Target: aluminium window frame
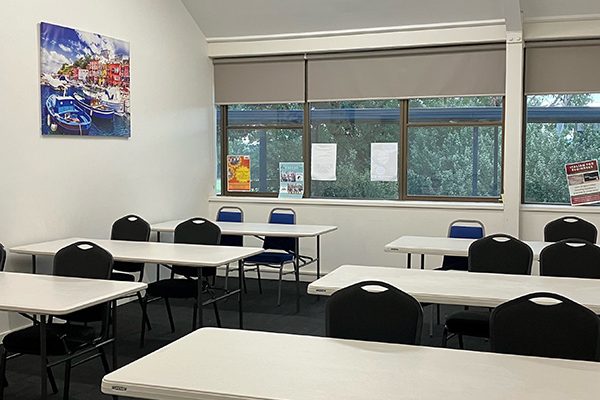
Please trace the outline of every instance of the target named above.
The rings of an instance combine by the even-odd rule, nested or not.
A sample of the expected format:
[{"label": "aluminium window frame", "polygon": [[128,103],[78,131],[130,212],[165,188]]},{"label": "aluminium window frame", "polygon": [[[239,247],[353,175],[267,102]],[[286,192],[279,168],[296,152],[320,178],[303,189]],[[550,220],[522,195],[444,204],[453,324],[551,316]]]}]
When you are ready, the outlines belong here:
[{"label": "aluminium window frame", "polygon": [[[400,126],[398,146],[398,199],[384,199],[390,201],[424,201],[447,202],[471,202],[494,203],[500,202],[504,191],[504,182],[503,178],[505,154],[505,96],[502,96],[502,116],[500,121],[459,122],[455,123],[443,122],[423,122],[411,123],[408,118],[409,105],[410,99],[399,99],[400,105]],[[501,128],[502,136],[500,147],[502,156],[500,160],[500,173],[499,196],[495,197],[415,195],[409,195],[407,178],[408,170],[408,130],[412,127],[429,127],[427,126],[444,127],[471,126],[495,126]],[[246,125],[228,125],[228,105],[218,105],[220,109],[221,143],[221,196],[240,197],[261,197],[274,198],[278,197],[278,192],[238,191],[227,191],[227,162],[229,129],[302,129],[302,148],[305,180],[303,198],[331,199],[328,197],[311,196],[311,155],[312,135],[310,123],[310,102],[306,101],[303,104],[303,125],[262,125],[258,127]],[[349,200],[382,200],[380,199],[362,199],[357,198]]]}]

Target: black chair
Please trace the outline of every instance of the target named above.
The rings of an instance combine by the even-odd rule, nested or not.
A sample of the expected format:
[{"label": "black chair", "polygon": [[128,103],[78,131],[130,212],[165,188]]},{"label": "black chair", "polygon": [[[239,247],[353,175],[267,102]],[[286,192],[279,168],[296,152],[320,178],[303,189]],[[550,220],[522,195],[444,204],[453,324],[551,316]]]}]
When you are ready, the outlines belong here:
[{"label": "black chair", "polygon": [[[468,255],[468,272],[475,272],[526,275],[530,275],[533,259],[533,251],[528,245],[509,235],[503,234],[494,234],[473,242],[469,248]],[[442,339],[442,345],[446,347],[448,339],[453,335],[458,336],[460,349],[464,347],[463,336],[471,336],[489,338],[489,312],[482,312],[466,310],[449,315],[445,323]]]},{"label": "black chair", "polygon": [[[197,278],[200,268],[174,265],[169,267],[171,271],[170,279],[162,279],[148,284],[147,295],[143,302],[145,311],[147,307],[148,296],[164,299],[170,325],[171,331],[176,332],[169,299],[173,298],[184,299],[194,299],[192,329],[196,329],[197,308],[205,304],[198,304],[198,283]],[[206,245],[220,245],[221,232],[219,227],[205,218],[196,217],[180,223],[175,229],[174,238],[175,243]],[[202,285],[210,290],[211,286],[208,280],[209,277],[215,278],[216,272],[216,267],[202,267]],[[221,324],[216,302],[212,302],[218,326]],[[142,324],[141,344],[143,347],[145,335],[145,324]]]},{"label": "black chair", "polygon": [[600,247],[582,239],[565,239],[545,247],[540,253],[539,259],[540,267],[540,275],[545,276],[567,277],[597,279],[600,279]]},{"label": "black chair", "polygon": [[549,222],[544,228],[544,241],[549,242],[557,242],[566,239],[581,239],[592,243],[596,243],[597,237],[597,228],[592,224],[584,220],[574,216],[566,216]]},{"label": "black chair", "polygon": [[[112,226],[111,233],[111,240],[118,240],[146,242],[150,239],[151,227],[147,222],[138,216],[134,215],[127,215],[115,221]],[[111,277],[113,280],[134,282],[135,281],[142,282],[145,269],[145,263],[138,263],[118,261],[114,261]],[[148,328],[151,329],[150,321],[145,313],[141,293],[139,291],[135,294],[142,310],[142,316]],[[136,280],[135,273],[139,274]]]},{"label": "black chair", "polygon": [[[48,363],[47,367],[49,380],[54,394],[58,391],[51,367],[64,362],[65,366],[64,388],[63,397],[68,400],[71,368],[100,356],[105,373],[111,372],[103,346],[112,343],[109,334],[108,326],[109,322],[109,304],[105,303],[87,308],[70,314],[59,316],[66,323],[56,323],[50,320],[46,330],[47,351],[48,357],[58,357],[58,359]],[[53,268],[53,275],[94,279],[110,279],[111,272],[113,265],[113,259],[110,253],[93,243],[82,241],[70,245],[58,251],[54,257]],[[34,325],[8,334],[3,338],[3,348],[0,360],[0,376],[5,376],[7,358],[13,358],[19,354],[40,355],[40,328],[36,322]],[[95,323],[99,323],[99,330],[94,328]]]},{"label": "black chair", "polygon": [[[490,320],[490,339],[492,351],[500,353],[591,361],[600,361],[600,319],[589,309],[569,299],[557,294],[540,292],[526,295],[502,304],[492,312]],[[552,299],[556,301],[549,304],[538,304],[535,299]]]},{"label": "black chair", "polygon": [[[283,269],[286,264],[294,264],[294,273],[302,265],[299,254],[299,245],[298,238],[290,237],[270,237],[268,236],[264,238],[263,247],[266,251],[262,253],[245,259],[244,266],[252,266],[256,268],[259,286],[259,291],[262,292],[260,273],[260,267],[262,266],[279,269],[278,299],[277,306],[281,306],[281,292],[283,275],[284,275]],[[273,208],[270,212],[268,222],[274,224],[296,224],[296,215],[294,209],[284,208]]]},{"label": "black chair", "polygon": [[[406,344],[419,344],[421,336],[423,313],[420,303],[410,295],[384,282],[376,281],[366,281],[349,286],[334,293],[329,299],[326,305],[326,335],[335,338]],[[364,288],[371,285],[375,288]]]}]

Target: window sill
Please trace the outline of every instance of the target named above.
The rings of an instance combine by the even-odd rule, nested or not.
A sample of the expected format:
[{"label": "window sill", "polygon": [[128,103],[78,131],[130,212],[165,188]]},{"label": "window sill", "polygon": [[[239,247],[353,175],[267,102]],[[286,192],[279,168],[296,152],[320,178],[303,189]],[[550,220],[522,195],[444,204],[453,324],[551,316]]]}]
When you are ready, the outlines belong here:
[{"label": "window sill", "polygon": [[344,199],[283,199],[267,197],[216,196],[210,196],[208,201],[214,203],[236,203],[259,204],[284,204],[310,206],[332,206],[392,208],[413,208],[436,209],[488,210],[495,210],[502,211],[504,208],[502,203],[472,202],[427,201],[406,201],[384,200],[366,200]]},{"label": "window sill", "polygon": [[522,204],[520,208],[521,211],[536,212],[549,212],[567,214],[578,214],[593,213],[598,214],[600,210],[599,206],[579,206],[548,204]]}]

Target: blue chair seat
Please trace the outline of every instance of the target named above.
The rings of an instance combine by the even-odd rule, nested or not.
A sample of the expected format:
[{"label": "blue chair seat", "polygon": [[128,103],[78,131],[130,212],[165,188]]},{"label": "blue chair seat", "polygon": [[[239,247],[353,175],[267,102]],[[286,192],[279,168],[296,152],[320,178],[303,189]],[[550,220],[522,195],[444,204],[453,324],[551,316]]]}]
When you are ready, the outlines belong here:
[{"label": "blue chair seat", "polygon": [[256,264],[264,265],[262,264],[282,264],[288,262],[292,262],[294,258],[292,254],[277,252],[271,252],[268,251],[248,258],[243,262],[247,265]]}]

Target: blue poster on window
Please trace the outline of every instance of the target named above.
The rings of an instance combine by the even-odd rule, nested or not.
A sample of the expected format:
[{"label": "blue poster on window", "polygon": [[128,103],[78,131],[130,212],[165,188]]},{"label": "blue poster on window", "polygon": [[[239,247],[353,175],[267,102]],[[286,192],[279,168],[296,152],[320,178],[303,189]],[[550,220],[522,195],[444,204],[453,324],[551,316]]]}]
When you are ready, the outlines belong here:
[{"label": "blue poster on window", "polygon": [[304,164],[301,162],[280,162],[280,181],[279,198],[302,198],[304,191]]}]

